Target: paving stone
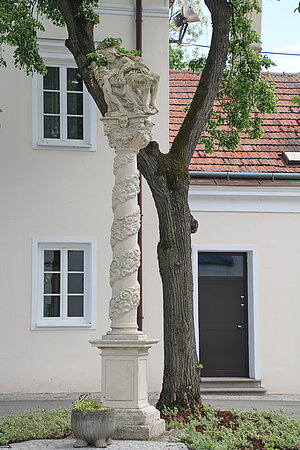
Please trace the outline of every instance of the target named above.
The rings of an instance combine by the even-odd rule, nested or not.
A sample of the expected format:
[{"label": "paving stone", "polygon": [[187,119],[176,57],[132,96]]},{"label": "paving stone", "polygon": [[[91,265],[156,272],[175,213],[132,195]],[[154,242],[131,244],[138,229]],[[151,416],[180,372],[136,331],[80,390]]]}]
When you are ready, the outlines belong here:
[{"label": "paving stone", "polygon": [[[187,450],[187,447],[182,443],[177,443],[162,441],[126,441],[114,440],[112,444],[107,447],[108,450]],[[54,440],[39,440],[29,441],[12,444],[5,446],[0,446],[0,449],[31,450],[47,449],[50,450],[73,450],[74,439],[66,438],[68,439]],[[95,449],[95,447],[86,447],[86,449]]]}]

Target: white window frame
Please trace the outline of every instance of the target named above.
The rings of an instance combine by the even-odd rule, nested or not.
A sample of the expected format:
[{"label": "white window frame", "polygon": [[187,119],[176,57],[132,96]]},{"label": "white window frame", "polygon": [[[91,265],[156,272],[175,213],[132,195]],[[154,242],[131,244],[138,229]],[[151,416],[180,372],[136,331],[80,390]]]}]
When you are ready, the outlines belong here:
[{"label": "white window frame", "polygon": [[[96,151],[96,109],[95,104],[88,92],[85,86],[83,86],[83,127],[84,133],[83,140],[76,140],[66,139],[66,130],[61,130],[61,138],[57,139],[43,138],[43,76],[34,73],[32,81],[32,148],[38,149]],[[61,127],[66,127],[66,120],[64,120],[64,115],[66,118],[66,80],[61,75],[66,73],[66,68],[75,68],[77,67],[74,61],[72,54],[66,49],[62,40],[49,40],[39,39],[39,45],[40,53],[44,60],[46,66],[60,67],[61,93],[60,97],[61,105]]]},{"label": "white window frame", "polygon": [[[60,329],[96,329],[96,239],[77,239],[55,238],[32,238],[32,317],[31,330]],[[84,250],[85,257],[84,262],[85,275],[84,292],[84,317],[67,317],[64,313],[60,318],[54,317],[43,317],[43,276],[44,272],[43,265],[43,260],[44,250]],[[67,294],[65,291],[65,297],[62,302],[66,302]]]}]

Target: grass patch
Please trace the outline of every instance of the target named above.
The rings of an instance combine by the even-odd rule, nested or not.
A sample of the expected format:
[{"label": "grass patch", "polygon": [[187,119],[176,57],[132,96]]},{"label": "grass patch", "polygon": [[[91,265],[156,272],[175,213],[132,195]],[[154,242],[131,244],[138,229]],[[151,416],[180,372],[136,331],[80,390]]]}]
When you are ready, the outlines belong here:
[{"label": "grass patch", "polygon": [[[192,411],[179,412],[175,410],[164,410],[162,416],[166,421],[168,430],[175,428],[179,430],[179,440],[184,442],[190,450],[300,450],[300,418],[290,417],[281,411],[267,412],[256,410],[249,412],[234,410],[222,411],[202,406],[198,408]],[[55,439],[67,437],[71,434],[71,409],[57,409],[52,411],[41,410],[37,412],[26,412],[0,417],[0,445],[6,445],[10,443],[36,439]]]},{"label": "grass patch", "polygon": [[185,443],[189,449],[194,450],[300,450],[300,419],[295,417],[289,417],[282,411],[267,412],[258,410],[247,412],[235,410],[223,411],[213,409],[209,407],[199,406],[199,408],[192,411],[180,412],[176,410],[164,410],[162,417],[166,420],[168,429],[176,428],[179,429],[179,439]]},{"label": "grass patch", "polygon": [[71,434],[71,410],[56,409],[51,411],[41,410],[37,412],[27,412],[15,414],[11,414],[0,418],[0,445],[5,445],[10,443],[36,439],[54,439],[63,438]]}]

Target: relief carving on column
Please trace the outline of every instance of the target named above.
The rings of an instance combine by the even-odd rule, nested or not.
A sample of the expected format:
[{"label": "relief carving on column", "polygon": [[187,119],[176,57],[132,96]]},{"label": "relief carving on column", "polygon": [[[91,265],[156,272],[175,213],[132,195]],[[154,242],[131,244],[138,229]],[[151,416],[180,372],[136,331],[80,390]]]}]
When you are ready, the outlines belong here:
[{"label": "relief carving on column", "polygon": [[119,153],[115,156],[113,170],[114,174],[116,174],[117,170],[123,166],[124,166],[135,161],[135,154],[130,153],[130,154],[123,153]]},{"label": "relief carving on column", "polygon": [[126,253],[121,254],[115,257],[112,261],[110,267],[110,281],[111,287],[114,282],[123,278],[137,271],[140,264],[140,248],[136,248],[131,250]]},{"label": "relief carving on column", "polygon": [[118,295],[114,297],[110,300],[109,311],[109,316],[111,320],[119,317],[123,314],[135,308],[139,305],[140,299],[140,288],[138,284],[135,288],[127,288],[121,291]]},{"label": "relief carving on column", "polygon": [[106,115],[105,118],[101,119],[104,123],[104,133],[108,139],[110,147],[117,149],[126,148],[136,149],[137,151],[147,146],[152,138],[152,129],[153,125],[147,116],[134,117],[130,117],[126,115],[122,115],[118,118],[112,118]]},{"label": "relief carving on column", "polygon": [[112,248],[118,242],[128,237],[138,233],[140,226],[140,208],[139,208],[131,214],[127,214],[114,220],[111,230],[111,242]]},{"label": "relief carving on column", "polygon": [[127,177],[122,178],[118,180],[113,189],[112,196],[112,207],[115,208],[118,204],[123,203],[130,199],[134,198],[139,192],[139,173],[135,171],[135,173]]}]

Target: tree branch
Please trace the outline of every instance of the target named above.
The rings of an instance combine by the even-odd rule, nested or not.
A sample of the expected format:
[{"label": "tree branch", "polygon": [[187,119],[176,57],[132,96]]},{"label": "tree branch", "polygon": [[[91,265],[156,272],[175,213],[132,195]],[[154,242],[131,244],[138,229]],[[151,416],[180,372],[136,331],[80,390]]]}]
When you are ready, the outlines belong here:
[{"label": "tree branch", "polygon": [[103,116],[107,110],[107,106],[101,89],[97,83],[93,83],[88,67],[90,63],[86,55],[95,51],[94,42],[94,23],[78,15],[78,9],[82,4],[82,0],[55,0],[57,7],[63,16],[68,30],[68,38],[65,44],[73,55],[81,75],[88,90],[94,99]]},{"label": "tree branch", "polygon": [[172,145],[170,153],[183,159],[187,168],[192,156],[201,135],[203,131],[220,86],[226,62],[229,42],[230,22],[232,13],[230,5],[226,0],[204,0],[211,14],[213,30],[210,49],[208,56],[207,61],[188,112]]},{"label": "tree branch", "polygon": [[150,143],[144,148],[140,150],[137,156],[137,165],[138,169],[147,181],[151,190],[156,188],[157,190],[159,187],[154,185],[152,181],[152,175],[159,171],[158,164],[158,159],[161,154],[158,143],[155,141],[150,141]]}]

